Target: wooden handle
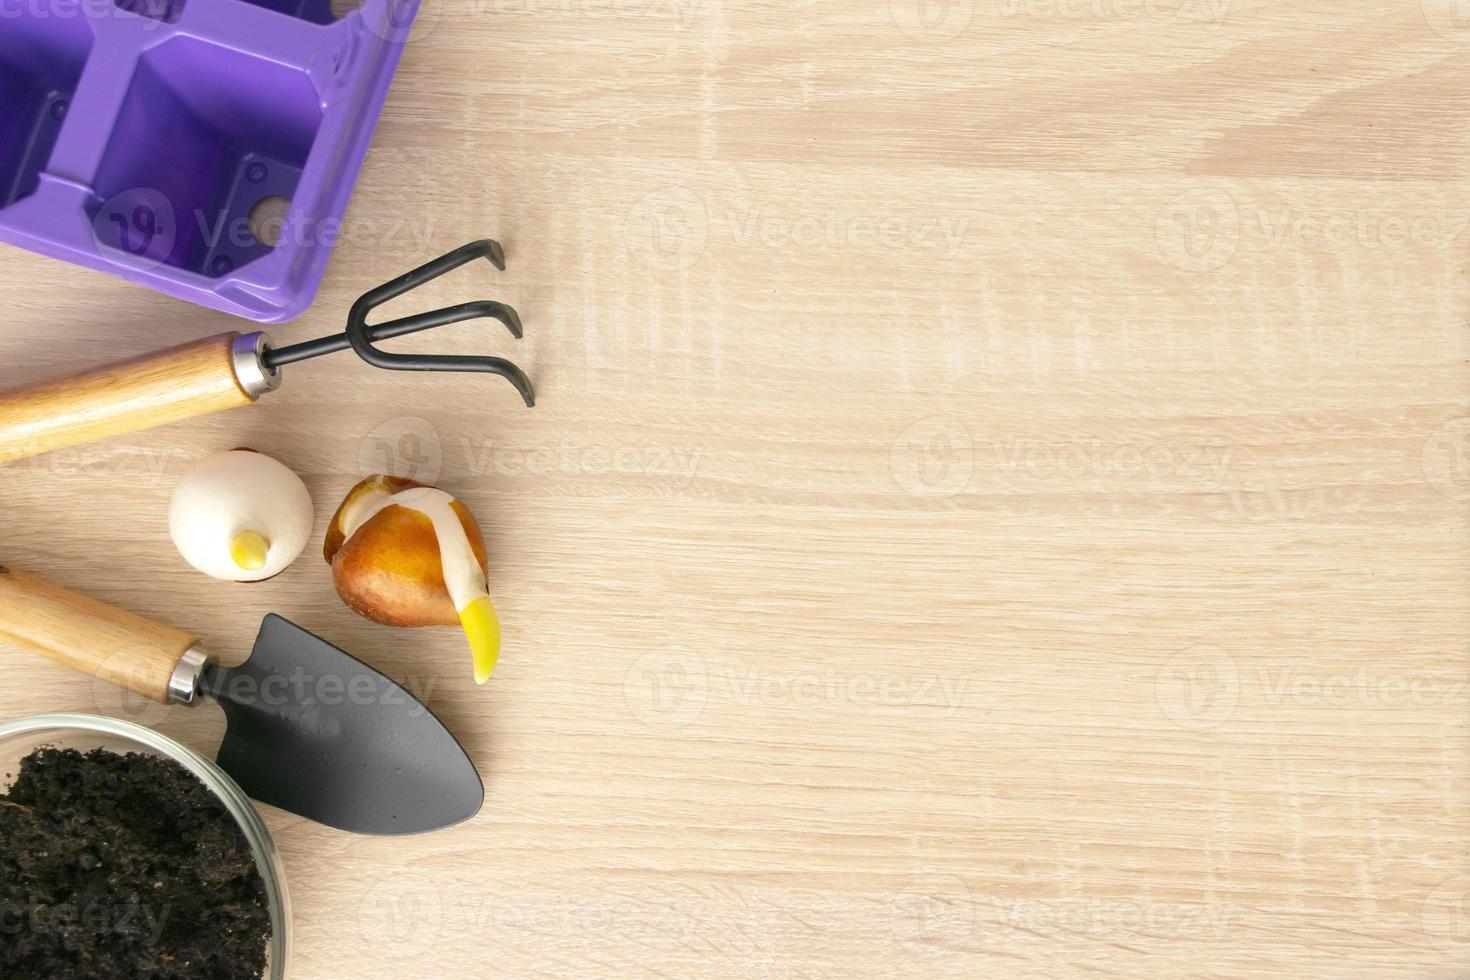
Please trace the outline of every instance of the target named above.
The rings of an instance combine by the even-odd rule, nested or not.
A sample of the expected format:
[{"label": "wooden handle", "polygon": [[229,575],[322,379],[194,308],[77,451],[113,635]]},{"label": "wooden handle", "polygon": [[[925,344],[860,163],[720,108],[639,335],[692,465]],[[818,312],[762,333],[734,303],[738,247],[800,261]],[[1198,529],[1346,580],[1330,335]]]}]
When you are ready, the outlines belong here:
[{"label": "wooden handle", "polygon": [[182,655],[198,643],[195,637],[12,569],[0,565],[0,637],[57,662],[160,702],[168,703],[168,682]]},{"label": "wooden handle", "polygon": [[228,333],[69,377],[0,394],[0,463],[68,446],[139,430],[249,404],[256,400],[239,385],[234,368],[232,346],[238,334]]}]

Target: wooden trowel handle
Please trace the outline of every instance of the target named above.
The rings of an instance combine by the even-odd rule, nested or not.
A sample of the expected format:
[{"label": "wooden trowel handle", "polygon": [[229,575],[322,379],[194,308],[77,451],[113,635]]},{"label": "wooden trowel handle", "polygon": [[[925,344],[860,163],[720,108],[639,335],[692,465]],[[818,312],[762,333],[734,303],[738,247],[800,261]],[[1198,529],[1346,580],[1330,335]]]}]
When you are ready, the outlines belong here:
[{"label": "wooden trowel handle", "polygon": [[0,566],[0,637],[57,662],[159,702],[169,703],[169,682],[183,655],[197,645],[197,638],[16,570]]},{"label": "wooden trowel handle", "polygon": [[242,353],[236,341],[249,340],[236,333],[227,333],[127,361],[0,394],[0,463],[60,448],[208,414],[253,403],[260,392],[251,393],[249,377],[243,385],[237,373],[242,355],[248,364],[248,351]]}]

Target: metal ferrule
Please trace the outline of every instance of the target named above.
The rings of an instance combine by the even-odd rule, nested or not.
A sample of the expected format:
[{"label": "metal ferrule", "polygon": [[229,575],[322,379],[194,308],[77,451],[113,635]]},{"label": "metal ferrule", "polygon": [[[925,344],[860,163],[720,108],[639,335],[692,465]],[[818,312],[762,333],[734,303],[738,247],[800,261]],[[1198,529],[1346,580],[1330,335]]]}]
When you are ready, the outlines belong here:
[{"label": "metal ferrule", "polygon": [[168,683],[168,696],[171,703],[191,705],[197,701],[203,671],[214,659],[197,645],[189,648],[176,665]]},{"label": "metal ferrule", "polygon": [[264,331],[237,336],[232,346],[232,363],[237,381],[244,392],[254,400],[280,386],[282,377],[279,369],[268,367],[264,357],[271,347],[270,337]]}]

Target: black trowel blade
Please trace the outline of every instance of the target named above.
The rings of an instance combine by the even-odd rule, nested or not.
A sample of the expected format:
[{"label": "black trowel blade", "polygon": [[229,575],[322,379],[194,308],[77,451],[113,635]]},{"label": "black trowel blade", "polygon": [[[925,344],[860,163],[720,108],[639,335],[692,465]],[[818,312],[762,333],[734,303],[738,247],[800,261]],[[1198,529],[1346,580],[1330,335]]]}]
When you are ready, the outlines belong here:
[{"label": "black trowel blade", "polygon": [[235,668],[206,667],[201,689],[222,704],[229,725],[217,762],[253,798],[332,827],[361,834],[392,835],[423,833],[459,823],[475,815],[483,804],[484,786],[471,760],[448,730],[423,704],[397,684],[365,664],[274,613],[265,617],[250,660]]}]

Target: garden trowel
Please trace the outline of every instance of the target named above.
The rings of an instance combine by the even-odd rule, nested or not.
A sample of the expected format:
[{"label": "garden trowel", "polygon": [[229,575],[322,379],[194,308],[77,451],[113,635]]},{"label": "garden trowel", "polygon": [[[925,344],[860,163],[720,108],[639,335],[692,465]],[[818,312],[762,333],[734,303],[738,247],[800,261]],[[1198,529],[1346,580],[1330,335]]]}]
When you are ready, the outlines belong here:
[{"label": "garden trowel", "polygon": [[254,799],[345,831],[377,835],[417,834],[449,826],[472,818],[483,804],[484,786],[470,758],[442,723],[409,692],[376,670],[274,613],[265,617],[250,658],[237,667],[219,667],[192,636],[0,565],[0,638],[161,703],[193,704],[201,695],[215,699],[224,710],[229,724],[217,758],[218,765]]}]

